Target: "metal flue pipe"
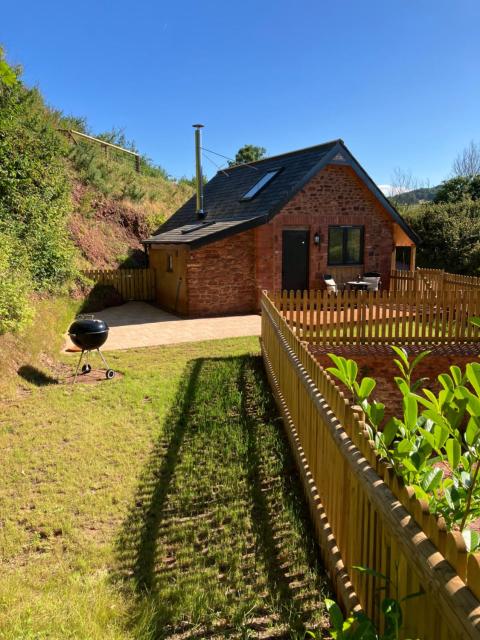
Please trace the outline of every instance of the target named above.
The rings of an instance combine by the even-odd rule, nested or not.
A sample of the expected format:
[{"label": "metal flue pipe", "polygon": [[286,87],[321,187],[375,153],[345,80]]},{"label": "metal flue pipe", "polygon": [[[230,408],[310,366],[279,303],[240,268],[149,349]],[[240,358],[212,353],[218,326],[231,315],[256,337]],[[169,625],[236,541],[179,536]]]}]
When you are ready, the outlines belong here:
[{"label": "metal flue pipe", "polygon": [[196,212],[198,217],[202,219],[207,215],[204,209],[203,182],[201,159],[201,129],[205,126],[201,124],[194,124],[193,126],[195,130],[195,149],[196,171]]}]

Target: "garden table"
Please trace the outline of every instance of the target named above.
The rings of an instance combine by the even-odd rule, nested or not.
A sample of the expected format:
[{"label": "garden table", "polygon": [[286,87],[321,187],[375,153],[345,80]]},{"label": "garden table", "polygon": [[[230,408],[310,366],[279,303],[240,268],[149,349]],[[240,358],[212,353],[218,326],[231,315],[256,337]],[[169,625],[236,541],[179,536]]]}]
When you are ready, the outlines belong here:
[{"label": "garden table", "polygon": [[369,283],[365,281],[349,281],[346,283],[349,287],[351,289],[358,291],[364,291],[368,289]]}]

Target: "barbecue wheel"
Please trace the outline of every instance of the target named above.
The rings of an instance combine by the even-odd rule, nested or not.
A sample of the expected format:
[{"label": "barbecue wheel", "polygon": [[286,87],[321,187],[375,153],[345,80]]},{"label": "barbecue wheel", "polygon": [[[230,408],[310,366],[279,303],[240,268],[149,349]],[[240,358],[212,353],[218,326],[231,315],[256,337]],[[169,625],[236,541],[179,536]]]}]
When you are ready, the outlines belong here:
[{"label": "barbecue wheel", "polygon": [[115,375],[115,371],[111,369],[108,369],[106,372],[106,378],[109,379],[113,379]]},{"label": "barbecue wheel", "polygon": [[86,374],[90,373],[91,369],[91,365],[89,364],[84,364],[82,367],[82,373]]}]

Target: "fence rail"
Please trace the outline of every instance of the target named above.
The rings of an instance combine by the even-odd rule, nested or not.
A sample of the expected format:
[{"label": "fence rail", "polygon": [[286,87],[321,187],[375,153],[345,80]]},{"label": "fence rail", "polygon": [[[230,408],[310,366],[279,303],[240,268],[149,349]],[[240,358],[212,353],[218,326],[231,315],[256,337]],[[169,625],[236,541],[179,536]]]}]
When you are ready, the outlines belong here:
[{"label": "fence rail", "polygon": [[391,272],[390,279],[390,290],[396,292],[410,292],[427,293],[432,292],[437,295],[445,293],[463,293],[475,291],[480,297],[480,277],[468,276],[453,274],[437,269],[427,269],[419,268],[415,271],[403,271],[395,270]]},{"label": "fence rail", "polygon": [[82,271],[84,275],[96,283],[94,284],[111,285],[118,291],[125,301],[151,301],[155,300],[155,273],[153,269],[147,268],[135,268],[132,269],[100,270],[102,269]]},{"label": "fence rail", "polygon": [[417,292],[402,291],[362,292],[343,291],[333,295],[327,291],[277,292],[271,295],[277,308],[285,318],[289,326],[303,340],[315,343],[341,344],[348,343],[374,344],[379,343],[432,343],[475,342],[480,341],[480,331],[470,323],[470,318],[480,315],[480,292],[470,290],[463,292],[444,292],[438,295],[433,291]]},{"label": "fence rail", "polygon": [[[323,368],[319,365],[289,325],[284,313],[277,308],[274,300],[264,293],[262,297],[262,352],[271,384],[276,396],[309,502],[311,515],[325,564],[330,573],[338,598],[347,609],[361,606],[381,628],[378,600],[385,595],[401,598],[420,591],[422,595],[404,603],[405,624],[403,637],[425,640],[461,640],[480,638],[480,554],[467,554],[462,536],[457,532],[446,532],[444,523],[428,513],[423,503],[415,498],[410,487],[405,487],[386,464],[378,459],[365,429],[364,415],[360,408],[351,405]],[[367,567],[389,578],[386,591],[378,591],[386,585],[379,578],[355,571],[354,566]]]}]

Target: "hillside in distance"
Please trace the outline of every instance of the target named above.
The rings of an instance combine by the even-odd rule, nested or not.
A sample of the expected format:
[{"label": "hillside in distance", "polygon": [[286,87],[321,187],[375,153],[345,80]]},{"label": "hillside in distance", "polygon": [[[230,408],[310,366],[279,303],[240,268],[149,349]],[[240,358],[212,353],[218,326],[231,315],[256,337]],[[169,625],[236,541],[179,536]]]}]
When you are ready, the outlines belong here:
[{"label": "hillside in distance", "polygon": [[436,187],[424,188],[420,188],[405,192],[395,196],[391,198],[395,203],[403,205],[413,205],[418,204],[422,202],[430,202],[434,201],[437,192],[439,187],[435,186]]}]

